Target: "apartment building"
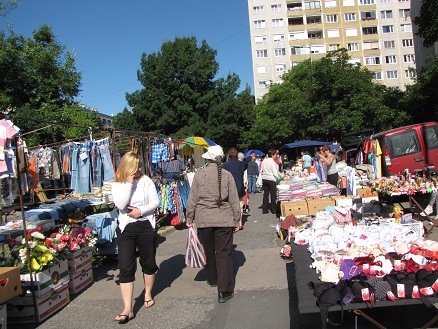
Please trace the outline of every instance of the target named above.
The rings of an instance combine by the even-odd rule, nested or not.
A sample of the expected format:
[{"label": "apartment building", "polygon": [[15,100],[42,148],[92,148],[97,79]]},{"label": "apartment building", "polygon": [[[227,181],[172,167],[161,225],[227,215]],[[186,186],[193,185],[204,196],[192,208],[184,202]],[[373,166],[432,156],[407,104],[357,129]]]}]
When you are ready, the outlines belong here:
[{"label": "apartment building", "polygon": [[282,82],[281,76],[293,66],[306,59],[316,60],[326,55],[328,51],[344,48],[348,50],[352,63],[359,63],[374,72],[374,79],[383,84],[404,90],[405,86],[412,83],[415,72],[414,36],[411,18],[411,0],[248,0],[255,96],[256,101],[266,94],[271,84]]}]

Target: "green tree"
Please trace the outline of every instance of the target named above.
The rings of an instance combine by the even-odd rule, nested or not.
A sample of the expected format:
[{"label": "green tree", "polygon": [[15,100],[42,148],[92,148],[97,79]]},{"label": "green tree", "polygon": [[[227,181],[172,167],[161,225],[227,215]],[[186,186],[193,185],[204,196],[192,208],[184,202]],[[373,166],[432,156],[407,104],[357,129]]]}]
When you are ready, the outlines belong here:
[{"label": "green tree", "polygon": [[294,67],[282,77],[284,83],[272,85],[269,91],[256,106],[256,121],[250,131],[246,135],[246,140],[253,145],[266,148],[270,146],[276,146],[302,139],[337,140],[346,132],[361,129],[365,127],[373,127],[378,131],[401,124],[407,120],[407,116],[405,112],[396,113],[389,103],[388,98],[393,96],[394,91],[372,81],[372,72],[365,68],[349,63],[349,57],[345,49],[330,52],[323,58],[317,61],[307,60]]},{"label": "green tree", "polygon": [[[39,123],[34,120],[42,120],[54,122],[71,124],[76,117],[62,114],[69,106],[76,110],[78,108],[74,101],[80,90],[81,75],[76,69],[73,53],[65,51],[65,47],[58,43],[52,29],[47,25],[43,25],[33,32],[33,38],[26,38],[21,35],[16,35],[10,27],[8,37],[4,31],[0,31],[0,72],[0,108],[11,110],[13,115],[33,120],[22,120],[19,125],[23,132],[30,131],[43,127],[46,123]],[[63,128],[54,128],[36,134],[35,142],[42,144],[52,142],[62,134]]]},{"label": "green tree", "polygon": [[19,3],[17,1],[13,0],[1,0],[0,3],[0,16],[4,17],[8,14],[13,10],[14,10]]},{"label": "green tree", "polygon": [[416,83],[407,87],[406,92],[406,108],[412,119],[412,123],[419,123],[429,121],[438,121],[438,57],[430,55],[427,59],[425,64],[418,73]]},{"label": "green tree", "polygon": [[421,3],[420,14],[414,18],[414,22],[418,27],[418,35],[424,39],[423,43],[425,47],[429,47],[438,41],[438,2],[435,0],[422,0]]},{"label": "green tree", "polygon": [[195,37],[183,37],[170,41],[164,42],[159,52],[148,54],[143,53],[141,58],[140,69],[137,73],[138,78],[144,88],[125,96],[133,112],[126,111],[116,116],[114,123],[119,129],[135,122],[141,125],[140,130],[157,132],[177,139],[192,136],[204,136],[213,140],[224,147],[242,145],[242,131],[249,129],[253,119],[253,107],[254,101],[248,86],[239,94],[240,78],[232,72],[225,78],[214,79],[218,71],[219,65],[215,60],[216,52],[203,40],[199,46]]}]

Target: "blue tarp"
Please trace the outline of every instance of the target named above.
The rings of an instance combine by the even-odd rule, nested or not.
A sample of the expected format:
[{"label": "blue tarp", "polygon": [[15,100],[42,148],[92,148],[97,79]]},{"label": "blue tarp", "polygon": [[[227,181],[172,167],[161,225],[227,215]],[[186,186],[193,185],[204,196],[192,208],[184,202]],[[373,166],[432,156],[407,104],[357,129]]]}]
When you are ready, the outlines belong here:
[{"label": "blue tarp", "polygon": [[248,157],[252,151],[254,151],[256,156],[264,156],[265,154],[265,153],[259,150],[253,149],[246,151],[244,154],[245,157]]},{"label": "blue tarp", "polygon": [[333,145],[333,143],[331,142],[319,141],[305,140],[301,140],[303,141],[293,142],[295,143],[284,144],[281,148],[281,149],[286,148],[297,148],[302,147],[302,148],[306,147],[319,146],[329,145]]}]

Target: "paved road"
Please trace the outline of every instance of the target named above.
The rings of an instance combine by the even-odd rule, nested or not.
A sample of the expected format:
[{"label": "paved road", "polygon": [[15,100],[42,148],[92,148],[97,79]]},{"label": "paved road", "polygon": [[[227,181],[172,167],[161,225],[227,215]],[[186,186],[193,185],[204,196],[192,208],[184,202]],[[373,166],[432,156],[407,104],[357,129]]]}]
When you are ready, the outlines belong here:
[{"label": "paved road", "polygon": [[[236,283],[234,298],[223,304],[217,303],[217,290],[207,285],[204,271],[199,269],[186,268],[184,258],[187,234],[187,230],[177,230],[160,239],[160,243],[157,252],[157,258],[160,268],[154,289],[155,305],[149,309],[143,308],[143,293],[141,285],[142,280],[139,272],[134,295],[136,299],[135,308],[136,318],[124,326],[128,328],[170,328],[174,329],[183,328],[235,329],[242,328],[290,328],[288,287],[285,262],[278,255],[283,242],[277,238],[275,226],[277,222],[275,215],[269,214],[263,215],[259,208],[262,198],[261,194],[251,195],[250,206],[250,214],[246,217],[245,229],[236,234],[234,240],[235,247],[234,256]],[[117,261],[111,257],[100,257],[95,259],[93,271],[95,282],[86,290],[73,297],[69,304],[56,314],[37,327],[39,328],[120,328],[119,324],[112,319],[123,309],[117,282]]]}]

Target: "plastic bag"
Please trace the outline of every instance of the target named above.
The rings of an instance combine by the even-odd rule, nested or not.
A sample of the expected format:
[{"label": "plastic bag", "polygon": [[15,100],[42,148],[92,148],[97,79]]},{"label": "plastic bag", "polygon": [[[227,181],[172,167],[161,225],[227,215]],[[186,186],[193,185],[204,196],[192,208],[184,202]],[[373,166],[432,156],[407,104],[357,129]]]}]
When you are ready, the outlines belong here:
[{"label": "plastic bag", "polygon": [[190,226],[188,234],[186,252],[185,257],[186,265],[191,268],[200,268],[206,266],[206,258],[204,249],[198,238],[196,229]]}]

